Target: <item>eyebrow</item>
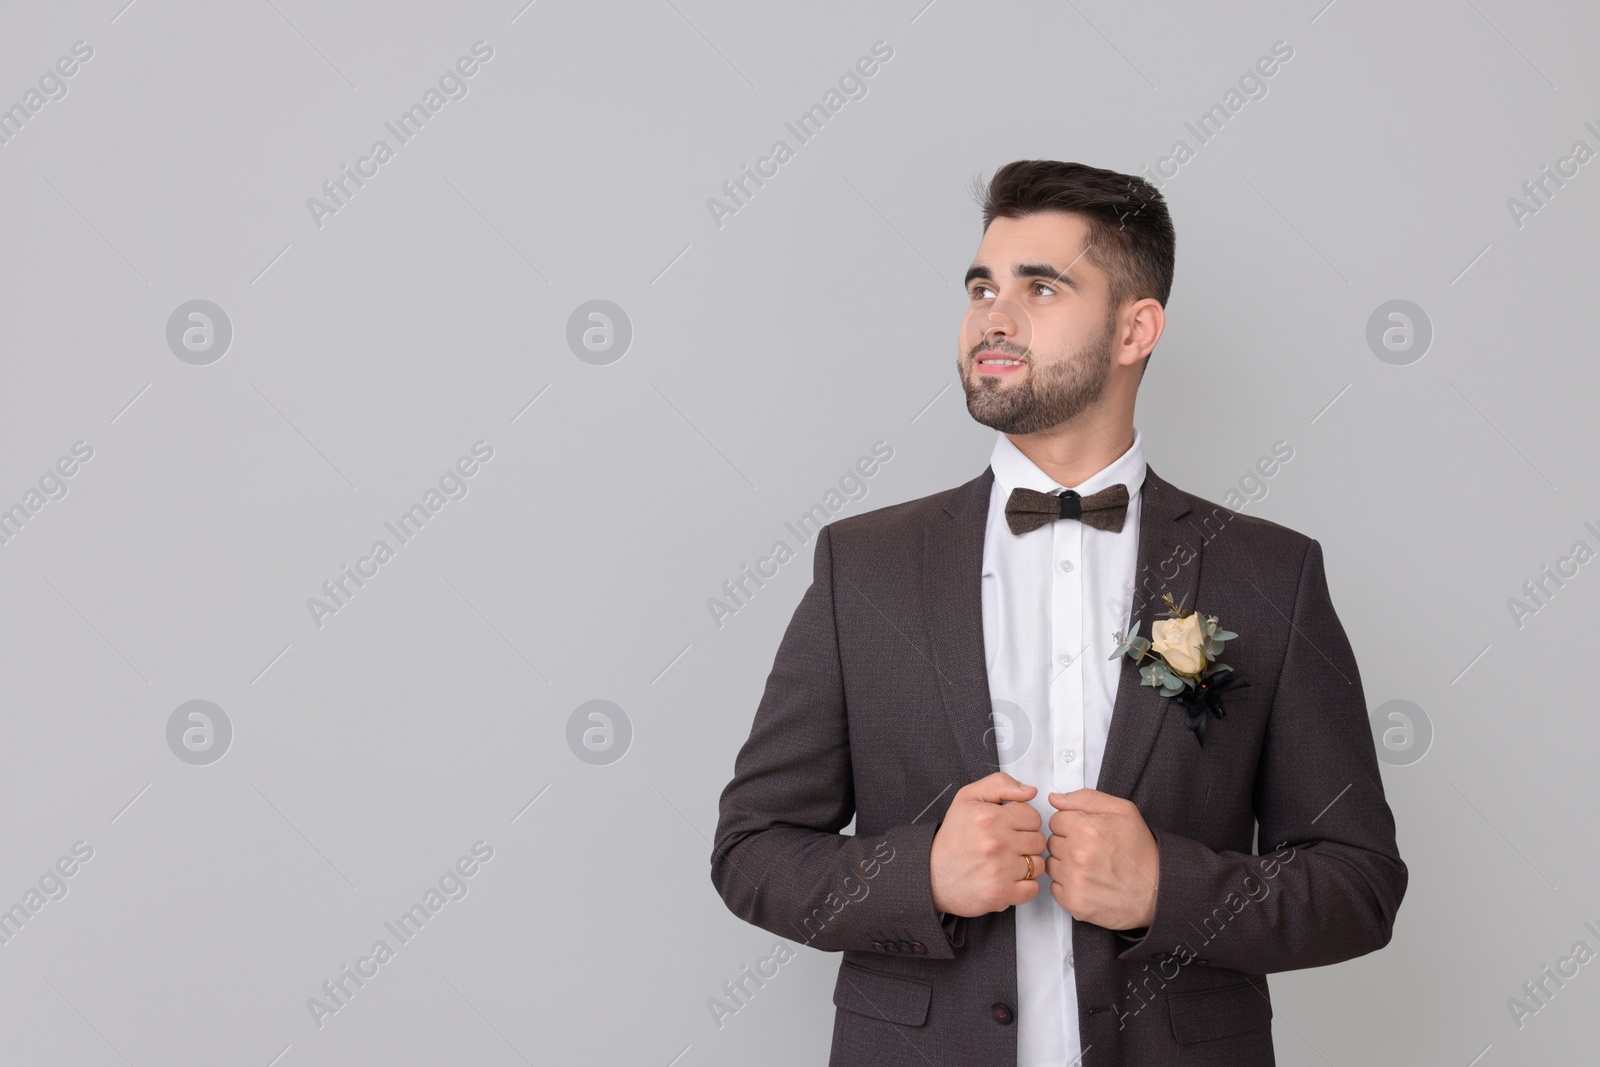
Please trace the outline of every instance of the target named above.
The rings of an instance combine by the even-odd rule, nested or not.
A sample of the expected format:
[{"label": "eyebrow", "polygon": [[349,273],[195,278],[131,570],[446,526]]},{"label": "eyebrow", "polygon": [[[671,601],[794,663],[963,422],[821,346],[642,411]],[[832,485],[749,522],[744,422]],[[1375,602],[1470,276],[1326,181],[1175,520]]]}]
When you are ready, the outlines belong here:
[{"label": "eyebrow", "polygon": [[[1038,277],[1044,278],[1052,282],[1059,282],[1072,290],[1081,292],[1081,288],[1076,280],[1062,270],[1047,263],[1026,263],[1017,265],[1013,271],[1013,276],[1017,278]],[[974,265],[965,273],[964,288],[970,288],[971,281],[978,279],[993,281],[993,274],[987,266]]]}]

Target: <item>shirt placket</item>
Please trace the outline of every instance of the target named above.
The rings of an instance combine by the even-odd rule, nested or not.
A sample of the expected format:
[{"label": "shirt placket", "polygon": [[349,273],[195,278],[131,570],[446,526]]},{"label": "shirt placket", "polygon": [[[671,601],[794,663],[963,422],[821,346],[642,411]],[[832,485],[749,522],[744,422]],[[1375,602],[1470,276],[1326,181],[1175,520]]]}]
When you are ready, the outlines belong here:
[{"label": "shirt placket", "polygon": [[1079,657],[1083,649],[1083,562],[1081,556],[1081,524],[1069,521],[1055,523],[1052,564],[1051,643],[1052,657],[1049,699],[1052,741],[1051,762],[1051,788],[1059,793],[1082,788],[1084,735],[1083,672]]},{"label": "shirt placket", "polygon": [[[1064,521],[1054,525],[1051,616],[1053,661],[1050,694],[1052,740],[1051,773],[1052,791],[1065,793],[1083,787],[1085,713],[1084,709],[1084,669],[1078,660],[1084,644],[1082,639],[1084,590],[1081,523]],[[1071,916],[1057,905],[1055,912],[1056,943],[1063,981],[1060,990],[1060,1017],[1067,1049],[1072,1047],[1077,1037],[1075,968],[1072,953]]]}]

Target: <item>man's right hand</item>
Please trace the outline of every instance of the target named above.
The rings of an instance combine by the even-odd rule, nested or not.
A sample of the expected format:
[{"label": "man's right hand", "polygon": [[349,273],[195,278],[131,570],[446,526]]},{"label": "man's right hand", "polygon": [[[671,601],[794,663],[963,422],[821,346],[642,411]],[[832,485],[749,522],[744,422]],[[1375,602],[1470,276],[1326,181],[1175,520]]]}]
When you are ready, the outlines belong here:
[{"label": "man's right hand", "polygon": [[[972,918],[1032,900],[1039,892],[1037,875],[1044,872],[1045,835],[1041,832],[1042,817],[1029,803],[1037,788],[1022,784],[1004,772],[996,772],[958,790],[932,843],[930,869],[933,903],[937,911]],[[1028,854],[1034,857],[1035,880],[1025,879]]]}]

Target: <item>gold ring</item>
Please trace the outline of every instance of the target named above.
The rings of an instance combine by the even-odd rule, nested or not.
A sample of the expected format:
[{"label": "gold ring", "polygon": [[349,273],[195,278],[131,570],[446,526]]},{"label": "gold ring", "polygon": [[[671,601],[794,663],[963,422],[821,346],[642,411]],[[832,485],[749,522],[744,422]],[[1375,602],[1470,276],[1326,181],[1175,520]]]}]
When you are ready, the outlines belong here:
[{"label": "gold ring", "polygon": [[1027,862],[1027,872],[1022,880],[1032,880],[1035,876],[1035,869],[1034,858],[1030,853],[1024,856]]}]

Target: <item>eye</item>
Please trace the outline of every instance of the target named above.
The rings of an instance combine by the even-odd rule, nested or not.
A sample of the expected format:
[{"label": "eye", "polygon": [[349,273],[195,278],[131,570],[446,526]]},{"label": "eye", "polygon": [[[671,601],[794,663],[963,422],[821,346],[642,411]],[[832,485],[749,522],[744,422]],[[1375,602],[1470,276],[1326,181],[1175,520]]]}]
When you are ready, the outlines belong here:
[{"label": "eye", "polygon": [[[973,300],[986,299],[991,299],[995,293],[991,285],[984,283],[977,283],[969,291],[969,298]],[[1057,295],[1058,290],[1053,284],[1040,280],[1033,282],[1030,288],[1034,295],[1045,296]]]}]

